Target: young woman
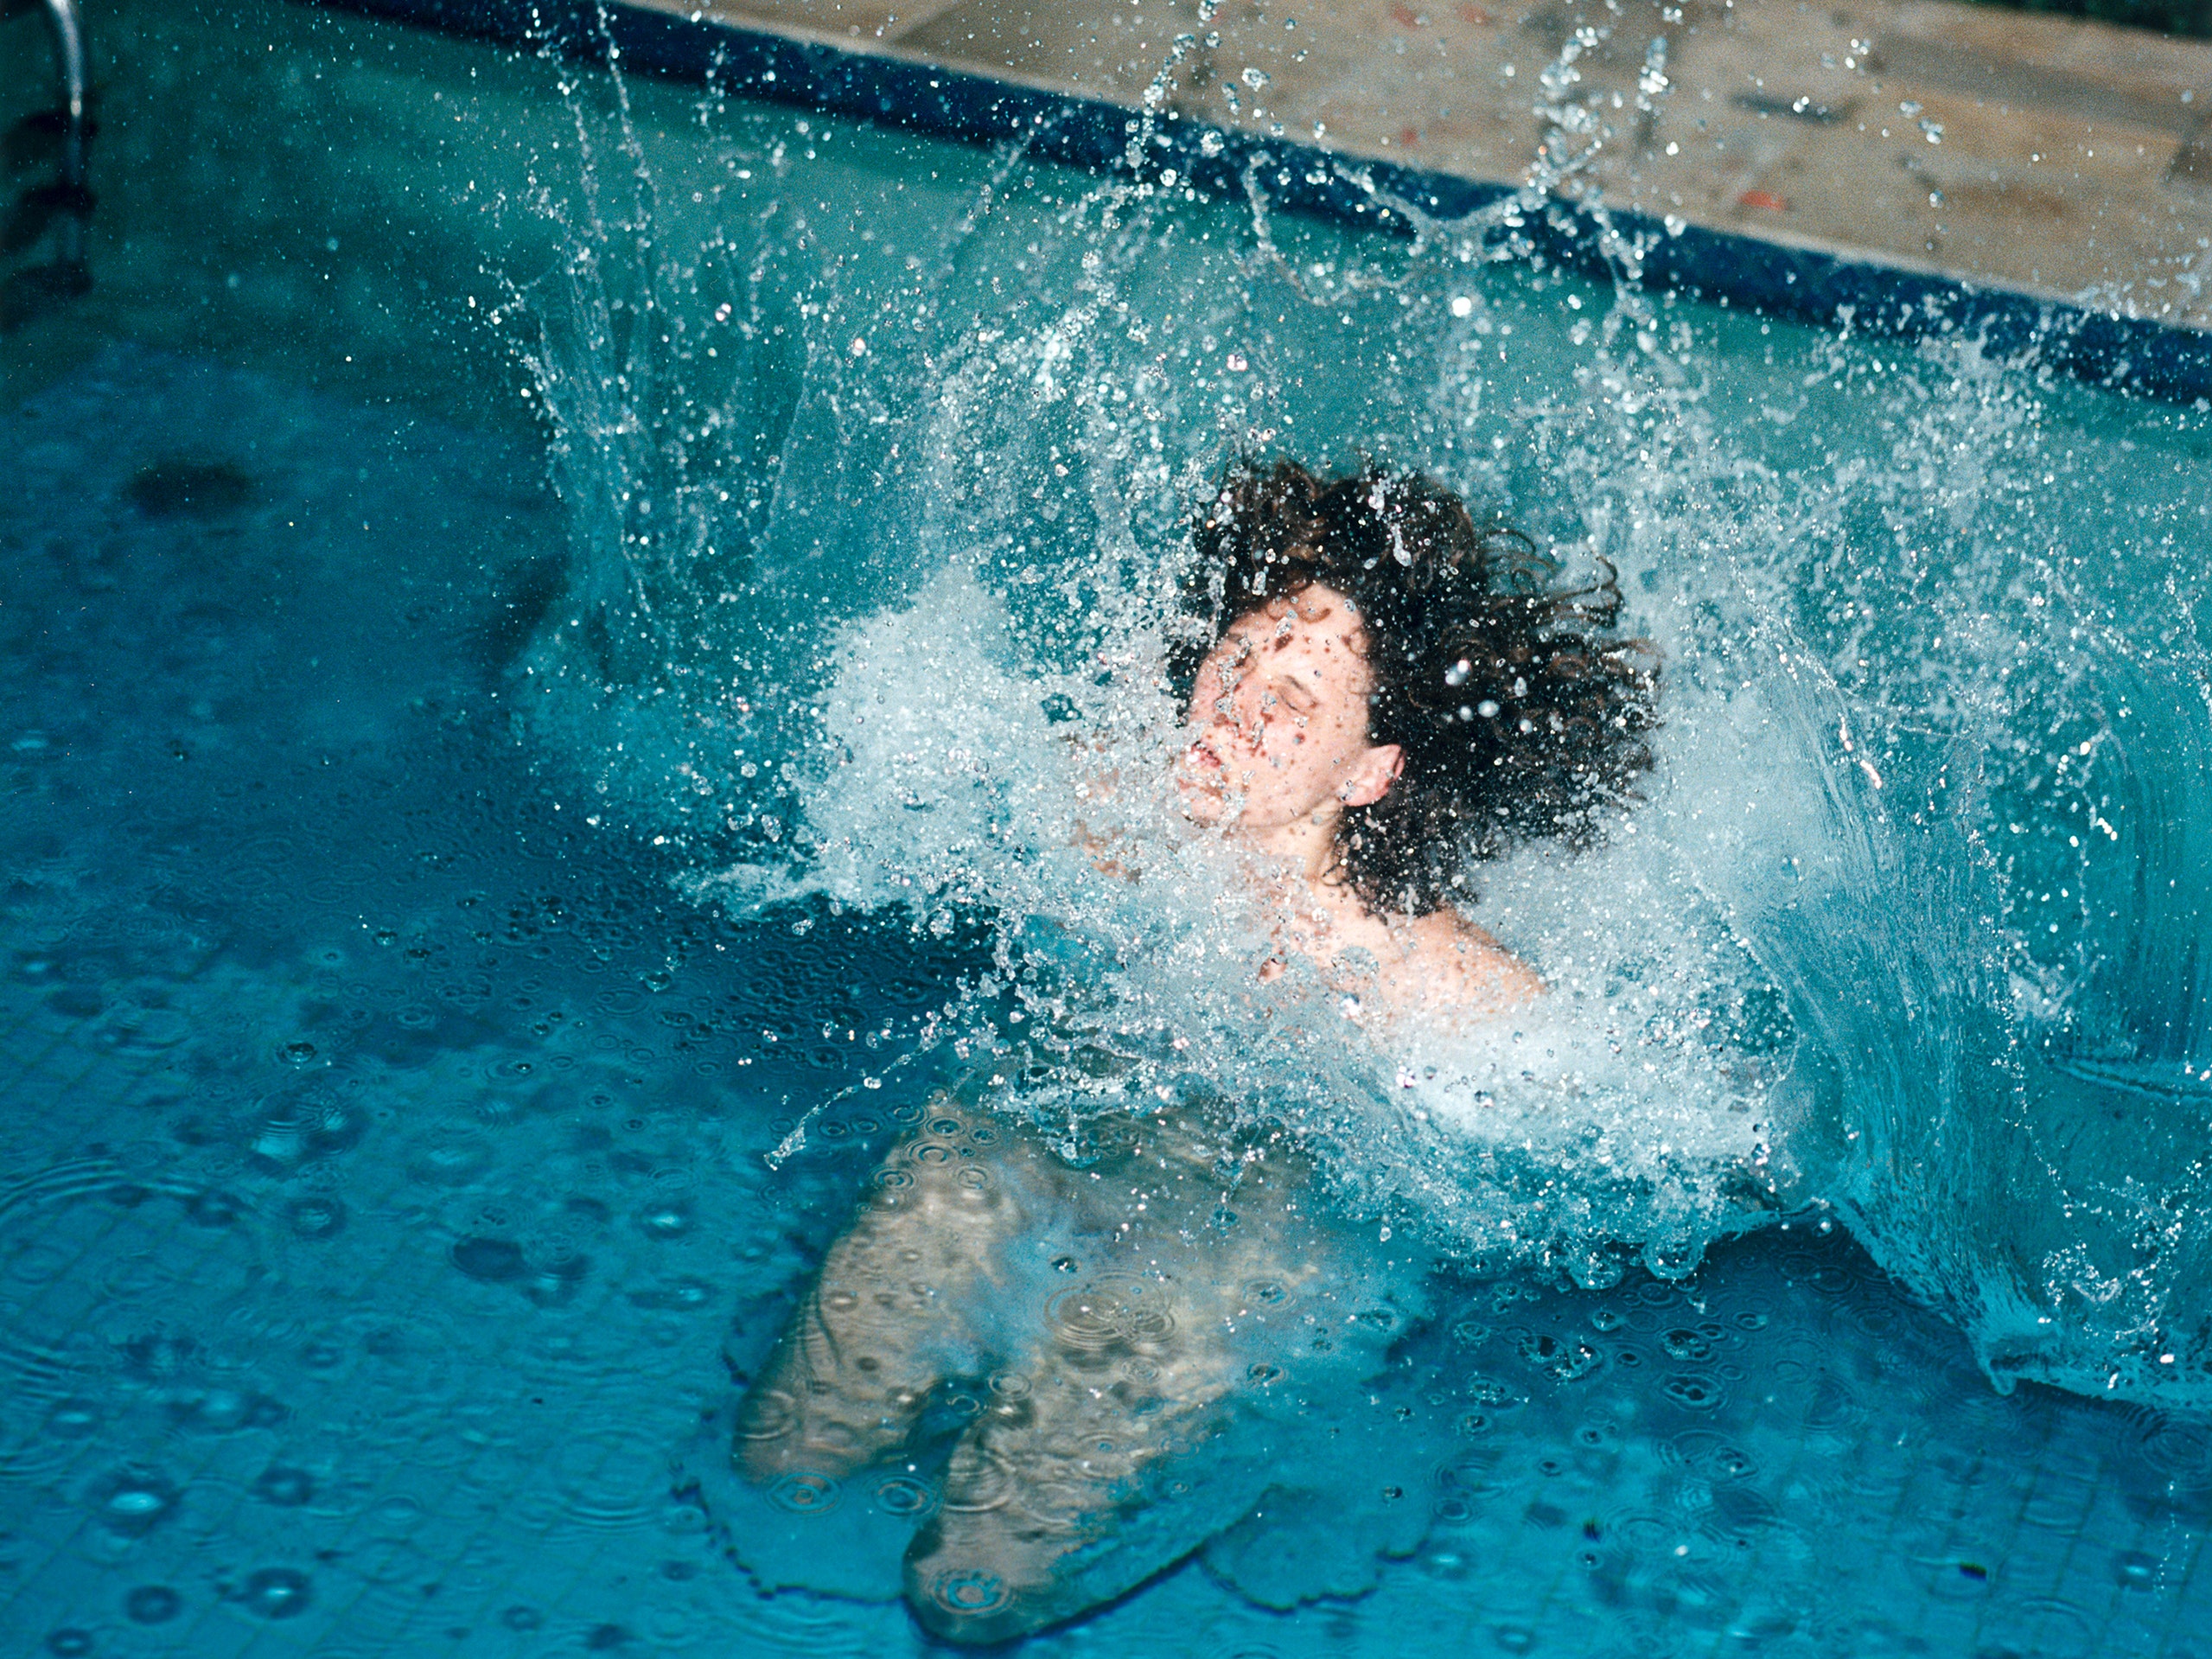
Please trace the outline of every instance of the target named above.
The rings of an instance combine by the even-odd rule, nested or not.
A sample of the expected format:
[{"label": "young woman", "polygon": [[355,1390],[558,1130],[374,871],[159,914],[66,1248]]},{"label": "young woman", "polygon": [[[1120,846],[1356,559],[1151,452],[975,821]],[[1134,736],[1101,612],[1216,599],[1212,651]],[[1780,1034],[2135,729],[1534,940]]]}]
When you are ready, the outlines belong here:
[{"label": "young woman", "polygon": [[[1110,1154],[1070,1158],[976,1100],[939,1096],[918,1133],[892,1152],[745,1399],[732,1453],[751,1481],[846,1482],[894,1459],[938,1478],[936,1507],[906,1552],[906,1593],[925,1625],[956,1642],[996,1643],[1063,1620],[1123,1592],[1235,1522],[1277,1477],[1266,1437],[1230,1432],[1265,1418],[1271,1390],[1351,1387],[1381,1355],[1380,1326],[1356,1318],[1327,1231],[1309,1214],[1311,1165],[1281,1130],[1225,1127],[1193,1107],[1162,1109]],[[1234,468],[1199,515],[1168,669],[1186,698],[1188,733],[1172,783],[1185,815],[1244,850],[1278,948],[1260,973],[1280,974],[1295,952],[1381,1018],[1479,1018],[1541,994],[1535,972],[1462,916],[1474,866],[1521,839],[1590,839],[1648,765],[1657,677],[1647,650],[1611,633],[1622,600],[1613,584],[1558,591],[1525,537],[1476,525],[1457,497],[1423,476],[1370,467],[1330,482],[1284,462]],[[1101,867],[1131,873],[1103,847]]]},{"label": "young woman", "polygon": [[1622,601],[1615,585],[1547,591],[1531,543],[1510,529],[1476,527],[1459,499],[1419,475],[1368,468],[1330,484],[1287,462],[1232,472],[1195,525],[1196,558],[1171,672],[1186,693],[1194,731],[1179,775],[1189,812],[1273,863],[1284,909],[1284,941],[1342,973],[1358,960],[1386,1008],[1492,1013],[1539,992],[1536,975],[1451,908],[1474,900],[1469,868],[1520,839],[1590,839],[1603,808],[1625,801],[1651,758],[1643,737],[1654,724],[1655,673],[1645,648],[1610,637]]}]

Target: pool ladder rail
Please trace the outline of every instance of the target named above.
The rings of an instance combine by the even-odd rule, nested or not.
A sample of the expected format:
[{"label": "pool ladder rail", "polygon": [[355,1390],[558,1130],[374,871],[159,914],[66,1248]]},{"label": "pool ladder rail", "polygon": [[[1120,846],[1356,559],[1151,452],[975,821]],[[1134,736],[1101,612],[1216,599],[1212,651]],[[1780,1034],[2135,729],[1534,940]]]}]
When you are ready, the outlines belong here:
[{"label": "pool ladder rail", "polygon": [[94,127],[87,114],[88,80],[85,32],[80,0],[0,0],[0,10],[11,16],[42,3],[54,30],[61,100],[17,122],[6,136],[7,159],[11,172],[26,158],[54,151],[55,172],[47,181],[28,187],[17,196],[0,228],[0,257],[14,258],[48,245],[51,257],[12,271],[0,285],[0,333],[14,329],[36,316],[86,293],[92,286],[85,245],[94,200],[86,183],[86,153]]}]

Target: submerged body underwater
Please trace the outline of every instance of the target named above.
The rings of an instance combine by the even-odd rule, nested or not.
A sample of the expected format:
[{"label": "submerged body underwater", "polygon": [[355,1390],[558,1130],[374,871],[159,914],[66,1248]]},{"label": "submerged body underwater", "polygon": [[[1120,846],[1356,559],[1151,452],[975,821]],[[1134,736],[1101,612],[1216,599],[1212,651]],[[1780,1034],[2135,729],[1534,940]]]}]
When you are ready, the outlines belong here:
[{"label": "submerged body underwater", "polygon": [[[2210,416],[2062,379],[1967,338],[1817,330],[1645,290],[1634,235],[1607,241],[1602,276],[1557,267],[1526,233],[1541,195],[1393,239],[1150,175],[1115,179],[299,8],[202,16],[122,7],[108,151],[134,242],[94,246],[95,299],[5,421],[29,483],[0,512],[14,587],[8,1033],[21,1089],[0,1218],[16,1392],[0,1408],[0,1471],[36,1510],[8,1618],[60,1651],[526,1649],[919,1651],[936,1637],[1156,1651],[1711,1650],[2190,1651],[2212,1508],[2212,668],[2205,628]],[[1542,984],[1466,1018],[1403,1017],[1329,954],[1286,948],[1265,862],[1189,807],[1189,711],[1174,667],[1197,512],[1240,456],[1425,475],[1527,536],[1557,590],[1612,583],[1659,675],[1647,769],[1592,809],[1590,835],[1489,837],[1440,914]],[[240,192],[219,119],[300,129]],[[248,112],[198,112],[187,89],[220,78]]]}]

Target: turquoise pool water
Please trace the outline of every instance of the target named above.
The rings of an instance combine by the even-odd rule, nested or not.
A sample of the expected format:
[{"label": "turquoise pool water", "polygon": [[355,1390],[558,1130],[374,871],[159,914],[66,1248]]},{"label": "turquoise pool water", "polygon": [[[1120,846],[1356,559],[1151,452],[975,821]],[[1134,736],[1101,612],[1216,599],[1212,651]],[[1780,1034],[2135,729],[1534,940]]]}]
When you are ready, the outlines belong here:
[{"label": "turquoise pool water", "polygon": [[[727,1455],[736,1401],[877,1166],[931,1120],[934,1090],[996,1076],[1004,1121],[1106,1140],[1157,1092],[1297,1126],[1315,1166],[1315,1279],[1275,1273],[1286,1339],[1125,1541],[1134,1591],[1030,1644],[1039,1652],[2197,1653],[2212,1496],[2205,1208],[2205,423],[1945,344],[1842,341],[1487,258],[1466,226],[1410,246],[788,111],[747,106],[298,7],[122,8],[105,20],[90,296],[4,338],[5,889],[0,1000],[0,1625],[10,1652],[919,1652],[898,1558],[942,1492],[940,1458],[818,1489],[746,1488]],[[1554,984],[1545,1014],[1479,1043],[1378,1050],[1291,983],[1253,1040],[1233,925],[1098,884],[1062,850],[1065,732],[1144,754],[1154,594],[1192,491],[1238,445],[1415,460],[1513,511],[1575,569],[1610,558],[1668,664],[1667,724],[1652,795],[1596,853],[1497,865],[1475,911]],[[936,1401],[947,1434],[1023,1378],[981,1357]]]}]

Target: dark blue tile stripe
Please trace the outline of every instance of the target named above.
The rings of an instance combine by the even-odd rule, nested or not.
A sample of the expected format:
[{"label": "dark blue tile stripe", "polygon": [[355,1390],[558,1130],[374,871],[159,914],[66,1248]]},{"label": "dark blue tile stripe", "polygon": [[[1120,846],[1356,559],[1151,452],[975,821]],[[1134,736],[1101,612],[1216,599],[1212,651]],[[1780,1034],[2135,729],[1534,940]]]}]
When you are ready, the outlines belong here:
[{"label": "dark blue tile stripe", "polygon": [[[544,44],[576,56],[603,60],[611,46],[625,69],[711,84],[726,90],[988,144],[1020,137],[1039,156],[1088,169],[1119,169],[1134,117],[1118,105],[1016,86],[985,76],[869,55],[719,22],[585,0],[325,0],[322,2],[492,41]],[[1615,230],[1648,244],[1642,262],[1644,284],[1773,315],[1901,339],[1961,332],[2001,356],[2032,351],[2042,364],[2091,382],[2176,401],[2212,398],[2212,338],[2196,332],[1694,227],[1671,237],[1656,220],[1616,212]],[[1208,157],[1199,146],[1208,129],[1184,120],[1165,120],[1166,147],[1152,146],[1149,167],[1171,167],[1204,190],[1235,194],[1250,167],[1278,207],[1405,232],[1409,224],[1335,173],[1323,150],[1221,131],[1222,153]],[[1455,218],[1512,194],[1508,188],[1384,163],[1359,164],[1379,188],[1437,218]],[[1584,209],[1555,201],[1517,227],[1538,256],[1603,276],[1597,224]]]}]

